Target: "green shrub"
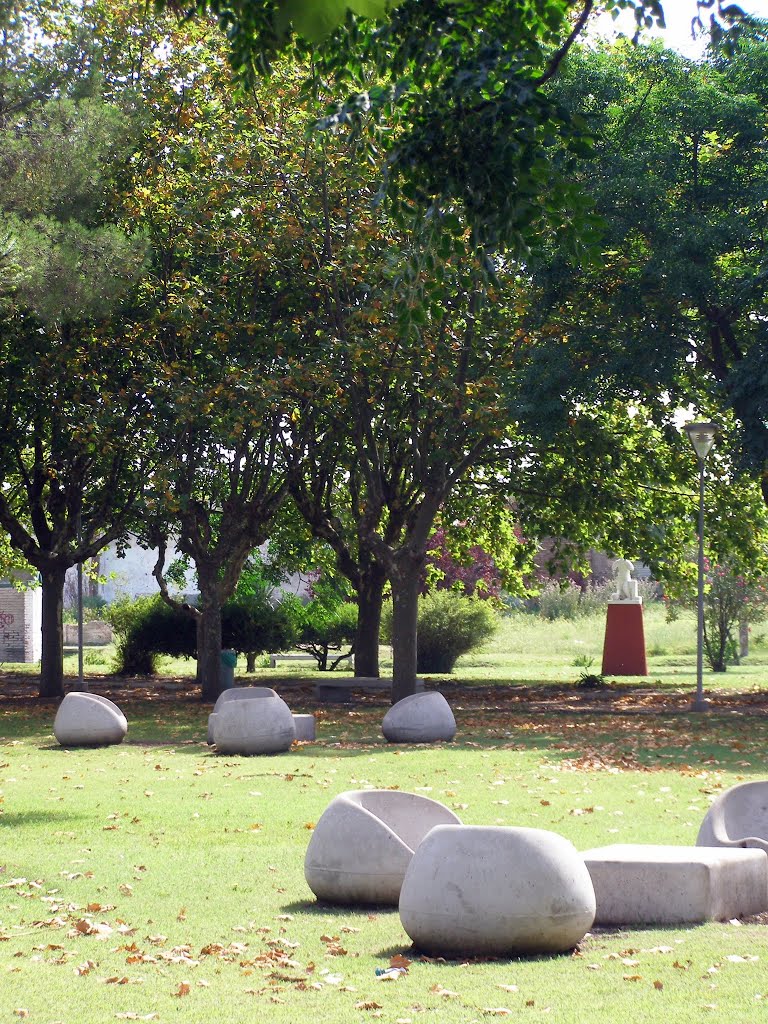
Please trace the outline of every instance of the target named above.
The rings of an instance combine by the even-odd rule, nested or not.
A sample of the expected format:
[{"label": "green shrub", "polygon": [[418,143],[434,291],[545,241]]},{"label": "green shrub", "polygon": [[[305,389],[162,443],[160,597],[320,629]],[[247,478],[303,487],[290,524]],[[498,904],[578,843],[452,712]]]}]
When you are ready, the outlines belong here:
[{"label": "green shrub", "polygon": [[[499,625],[498,615],[488,602],[477,598],[466,597],[454,591],[435,591],[419,599],[418,623],[417,672],[422,673],[451,673],[458,657],[480,646],[494,635]],[[382,617],[382,635],[387,642],[391,642],[392,632],[392,607],[390,602],[385,608]]]},{"label": "green shrub", "polygon": [[132,599],[124,598],[110,605],[105,614],[113,629],[117,660],[117,673],[125,675],[153,675],[155,670],[155,657],[161,654],[176,657],[194,657],[196,646],[196,626],[192,617],[184,612],[170,607],[158,594]]},{"label": "green shrub", "polygon": [[538,613],[542,618],[552,621],[559,619],[573,620],[580,615],[581,593],[580,588],[571,581],[567,580],[562,583],[555,581],[548,581],[543,584],[537,599]]},{"label": "green shrub", "polygon": [[222,647],[232,649],[247,657],[247,671],[254,671],[257,657],[261,654],[290,649],[296,640],[297,632],[297,613],[296,606],[301,604],[291,594],[276,605],[272,605],[266,592],[258,591],[236,597],[226,603],[222,611]]},{"label": "green shrub", "polygon": [[[159,655],[196,658],[196,623],[194,618],[183,611],[172,608],[158,595],[133,599],[122,599],[110,605],[106,616],[113,628],[117,658],[117,673],[127,675],[152,675],[155,671],[155,658]],[[301,603],[289,598],[274,608],[263,591],[237,596],[226,603],[222,610],[222,645],[248,657],[249,668],[259,653],[290,649],[296,636],[296,611],[292,605]]]}]

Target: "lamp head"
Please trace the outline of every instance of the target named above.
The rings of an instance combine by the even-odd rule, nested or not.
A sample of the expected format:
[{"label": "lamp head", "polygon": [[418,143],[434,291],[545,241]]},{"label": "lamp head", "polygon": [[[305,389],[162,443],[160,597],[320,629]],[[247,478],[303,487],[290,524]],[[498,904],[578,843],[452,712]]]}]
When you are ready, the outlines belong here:
[{"label": "lamp head", "polygon": [[703,462],[706,458],[714,443],[716,436],[720,429],[717,424],[709,422],[695,422],[684,425],[684,428],[695,451],[699,459]]}]

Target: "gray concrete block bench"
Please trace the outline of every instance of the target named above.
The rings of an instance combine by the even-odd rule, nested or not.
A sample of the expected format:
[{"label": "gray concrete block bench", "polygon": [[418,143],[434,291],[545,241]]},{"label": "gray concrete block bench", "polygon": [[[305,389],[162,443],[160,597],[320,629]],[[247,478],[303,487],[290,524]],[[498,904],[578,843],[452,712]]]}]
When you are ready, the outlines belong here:
[{"label": "gray concrete block bench", "polygon": [[[384,692],[391,691],[392,683],[392,678],[362,677],[335,677],[330,673],[323,673],[331,678],[316,683],[314,689],[314,695],[320,702],[333,703],[350,703],[352,699],[352,690],[366,692]],[[418,679],[416,685],[416,692],[422,692],[424,688],[423,680]]]},{"label": "gray concrete block bench", "polygon": [[632,844],[617,844],[585,851],[582,856],[592,879],[596,900],[595,925],[635,925],[700,923],[709,920],[728,920],[760,913],[768,909],[768,857],[763,850]]}]

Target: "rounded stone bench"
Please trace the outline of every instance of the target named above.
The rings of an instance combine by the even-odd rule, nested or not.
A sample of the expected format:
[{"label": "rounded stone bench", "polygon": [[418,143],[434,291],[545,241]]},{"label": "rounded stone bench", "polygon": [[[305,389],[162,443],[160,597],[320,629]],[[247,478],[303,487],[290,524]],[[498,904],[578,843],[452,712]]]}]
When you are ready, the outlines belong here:
[{"label": "rounded stone bench", "polygon": [[384,737],[391,743],[424,743],[453,740],[456,732],[456,722],[452,711],[445,697],[437,691],[410,694],[392,706],[385,715],[381,726]]},{"label": "rounded stone bench", "polygon": [[342,904],[397,904],[404,875],[414,853],[426,834],[436,825],[461,823],[456,815],[441,803],[416,794],[392,790],[349,791],[333,799],[321,816],[313,832],[305,858],[305,877],[310,888],[319,899]]},{"label": "rounded stone bench", "polygon": [[399,904],[402,926],[418,948],[430,953],[445,954],[513,955],[555,953],[572,949],[591,927],[595,914],[595,893],[584,861],[569,841],[555,833],[538,829],[489,826],[437,826],[430,831],[414,854],[403,881]]},{"label": "rounded stone bench", "polygon": [[118,744],[125,738],[128,728],[126,718],[118,706],[108,698],[95,694],[83,692],[70,692],[63,699],[56,714],[53,729],[57,741],[63,746],[100,746]]},{"label": "rounded stone bench", "polygon": [[252,755],[277,753],[287,751],[296,737],[293,716],[287,704],[271,688],[253,687],[225,691],[219,699],[249,690],[253,691],[241,697],[230,697],[224,700],[210,717],[213,742],[218,752],[228,754]]}]

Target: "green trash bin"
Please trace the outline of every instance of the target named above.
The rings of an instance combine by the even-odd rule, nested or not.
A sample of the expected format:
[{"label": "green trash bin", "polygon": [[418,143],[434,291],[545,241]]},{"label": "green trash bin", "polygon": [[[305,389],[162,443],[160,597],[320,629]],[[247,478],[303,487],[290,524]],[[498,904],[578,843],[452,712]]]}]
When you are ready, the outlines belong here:
[{"label": "green trash bin", "polygon": [[234,687],[234,671],[237,664],[237,655],[235,651],[230,649],[226,649],[221,651],[220,674],[220,681],[222,690],[228,689]]}]

